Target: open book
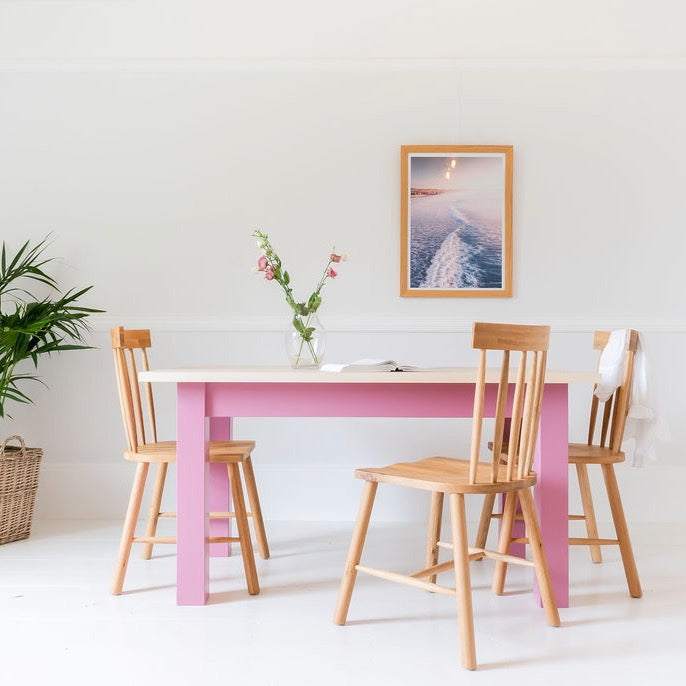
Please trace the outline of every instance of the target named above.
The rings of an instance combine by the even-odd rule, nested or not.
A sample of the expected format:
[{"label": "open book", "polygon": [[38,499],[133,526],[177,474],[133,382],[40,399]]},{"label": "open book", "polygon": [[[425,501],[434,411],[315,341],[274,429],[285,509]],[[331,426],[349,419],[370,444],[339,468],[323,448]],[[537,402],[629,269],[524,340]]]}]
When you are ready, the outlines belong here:
[{"label": "open book", "polygon": [[412,371],[418,371],[426,368],[414,366],[402,365],[392,360],[365,359],[361,359],[351,363],[345,364],[340,364],[330,363],[321,365],[319,370],[330,372],[355,372],[368,371],[372,372],[381,371],[399,372]]}]

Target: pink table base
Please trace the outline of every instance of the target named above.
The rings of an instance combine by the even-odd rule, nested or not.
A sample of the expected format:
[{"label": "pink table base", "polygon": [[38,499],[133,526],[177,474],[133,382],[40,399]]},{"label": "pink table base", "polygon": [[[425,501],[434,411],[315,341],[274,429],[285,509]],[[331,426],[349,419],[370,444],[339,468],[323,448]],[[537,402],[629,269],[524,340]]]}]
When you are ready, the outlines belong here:
[{"label": "pink table base", "polygon": [[[228,554],[228,546],[207,543],[211,528],[207,512],[227,509],[227,475],[223,465],[212,465],[212,477],[207,459],[207,440],[230,438],[230,417],[427,417],[448,418],[471,417],[474,389],[471,383],[406,383],[380,384],[368,383],[238,382],[178,382],[177,387],[177,434],[179,459],[177,469],[177,605],[201,605],[207,602],[209,590],[209,556]],[[568,607],[568,544],[567,497],[568,387],[564,382],[545,385],[536,462],[539,484],[535,490],[541,525],[557,601],[560,607]],[[219,535],[225,524],[212,521],[213,535]],[[492,414],[494,410],[494,397],[487,397],[486,412]]]}]

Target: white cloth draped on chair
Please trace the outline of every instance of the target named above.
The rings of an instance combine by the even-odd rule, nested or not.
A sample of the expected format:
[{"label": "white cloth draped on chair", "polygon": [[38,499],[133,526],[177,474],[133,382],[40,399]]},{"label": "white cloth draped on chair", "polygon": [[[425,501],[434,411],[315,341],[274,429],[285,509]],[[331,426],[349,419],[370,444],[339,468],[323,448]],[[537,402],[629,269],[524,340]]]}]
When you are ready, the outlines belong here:
[{"label": "white cloth draped on chair", "polygon": [[[670,433],[666,421],[658,411],[650,373],[649,357],[646,348],[645,334],[639,333],[638,346],[634,362],[631,397],[624,437],[623,448],[627,458],[635,468],[657,460],[655,445],[656,440],[668,441]],[[623,366],[625,362],[627,329],[619,329],[611,332],[608,342],[601,353],[598,370],[602,377],[594,392],[601,402],[607,400],[621,383]]]}]

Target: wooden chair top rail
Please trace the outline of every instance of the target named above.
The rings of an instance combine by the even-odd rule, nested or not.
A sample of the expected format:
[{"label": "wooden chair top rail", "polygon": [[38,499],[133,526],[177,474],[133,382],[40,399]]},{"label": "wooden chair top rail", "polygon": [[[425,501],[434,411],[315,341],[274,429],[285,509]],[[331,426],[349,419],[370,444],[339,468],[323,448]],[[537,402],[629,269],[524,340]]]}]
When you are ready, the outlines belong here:
[{"label": "wooden chair top rail", "polygon": [[[607,344],[611,335],[612,331],[595,331],[594,334],[593,348],[596,350],[603,350]],[[638,331],[629,328],[626,343],[626,349],[630,351],[636,352],[638,344]]]},{"label": "wooden chair top rail", "polygon": [[136,330],[130,329],[125,329],[121,326],[111,329],[111,339],[113,348],[127,348],[132,349],[147,348],[151,348],[151,335],[149,329]]},{"label": "wooden chair top rail", "polygon": [[519,351],[547,350],[549,341],[550,326],[519,325],[490,323],[475,323],[473,330],[472,346],[481,349]]}]

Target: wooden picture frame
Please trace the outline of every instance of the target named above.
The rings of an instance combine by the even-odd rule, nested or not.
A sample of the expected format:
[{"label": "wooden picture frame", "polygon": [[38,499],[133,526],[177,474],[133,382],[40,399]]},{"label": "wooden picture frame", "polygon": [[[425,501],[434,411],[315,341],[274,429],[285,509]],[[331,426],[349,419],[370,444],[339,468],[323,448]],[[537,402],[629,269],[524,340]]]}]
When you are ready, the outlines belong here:
[{"label": "wooden picture frame", "polygon": [[401,297],[512,297],[512,189],[513,147],[485,145],[439,145],[435,146],[405,145],[401,147]]}]

